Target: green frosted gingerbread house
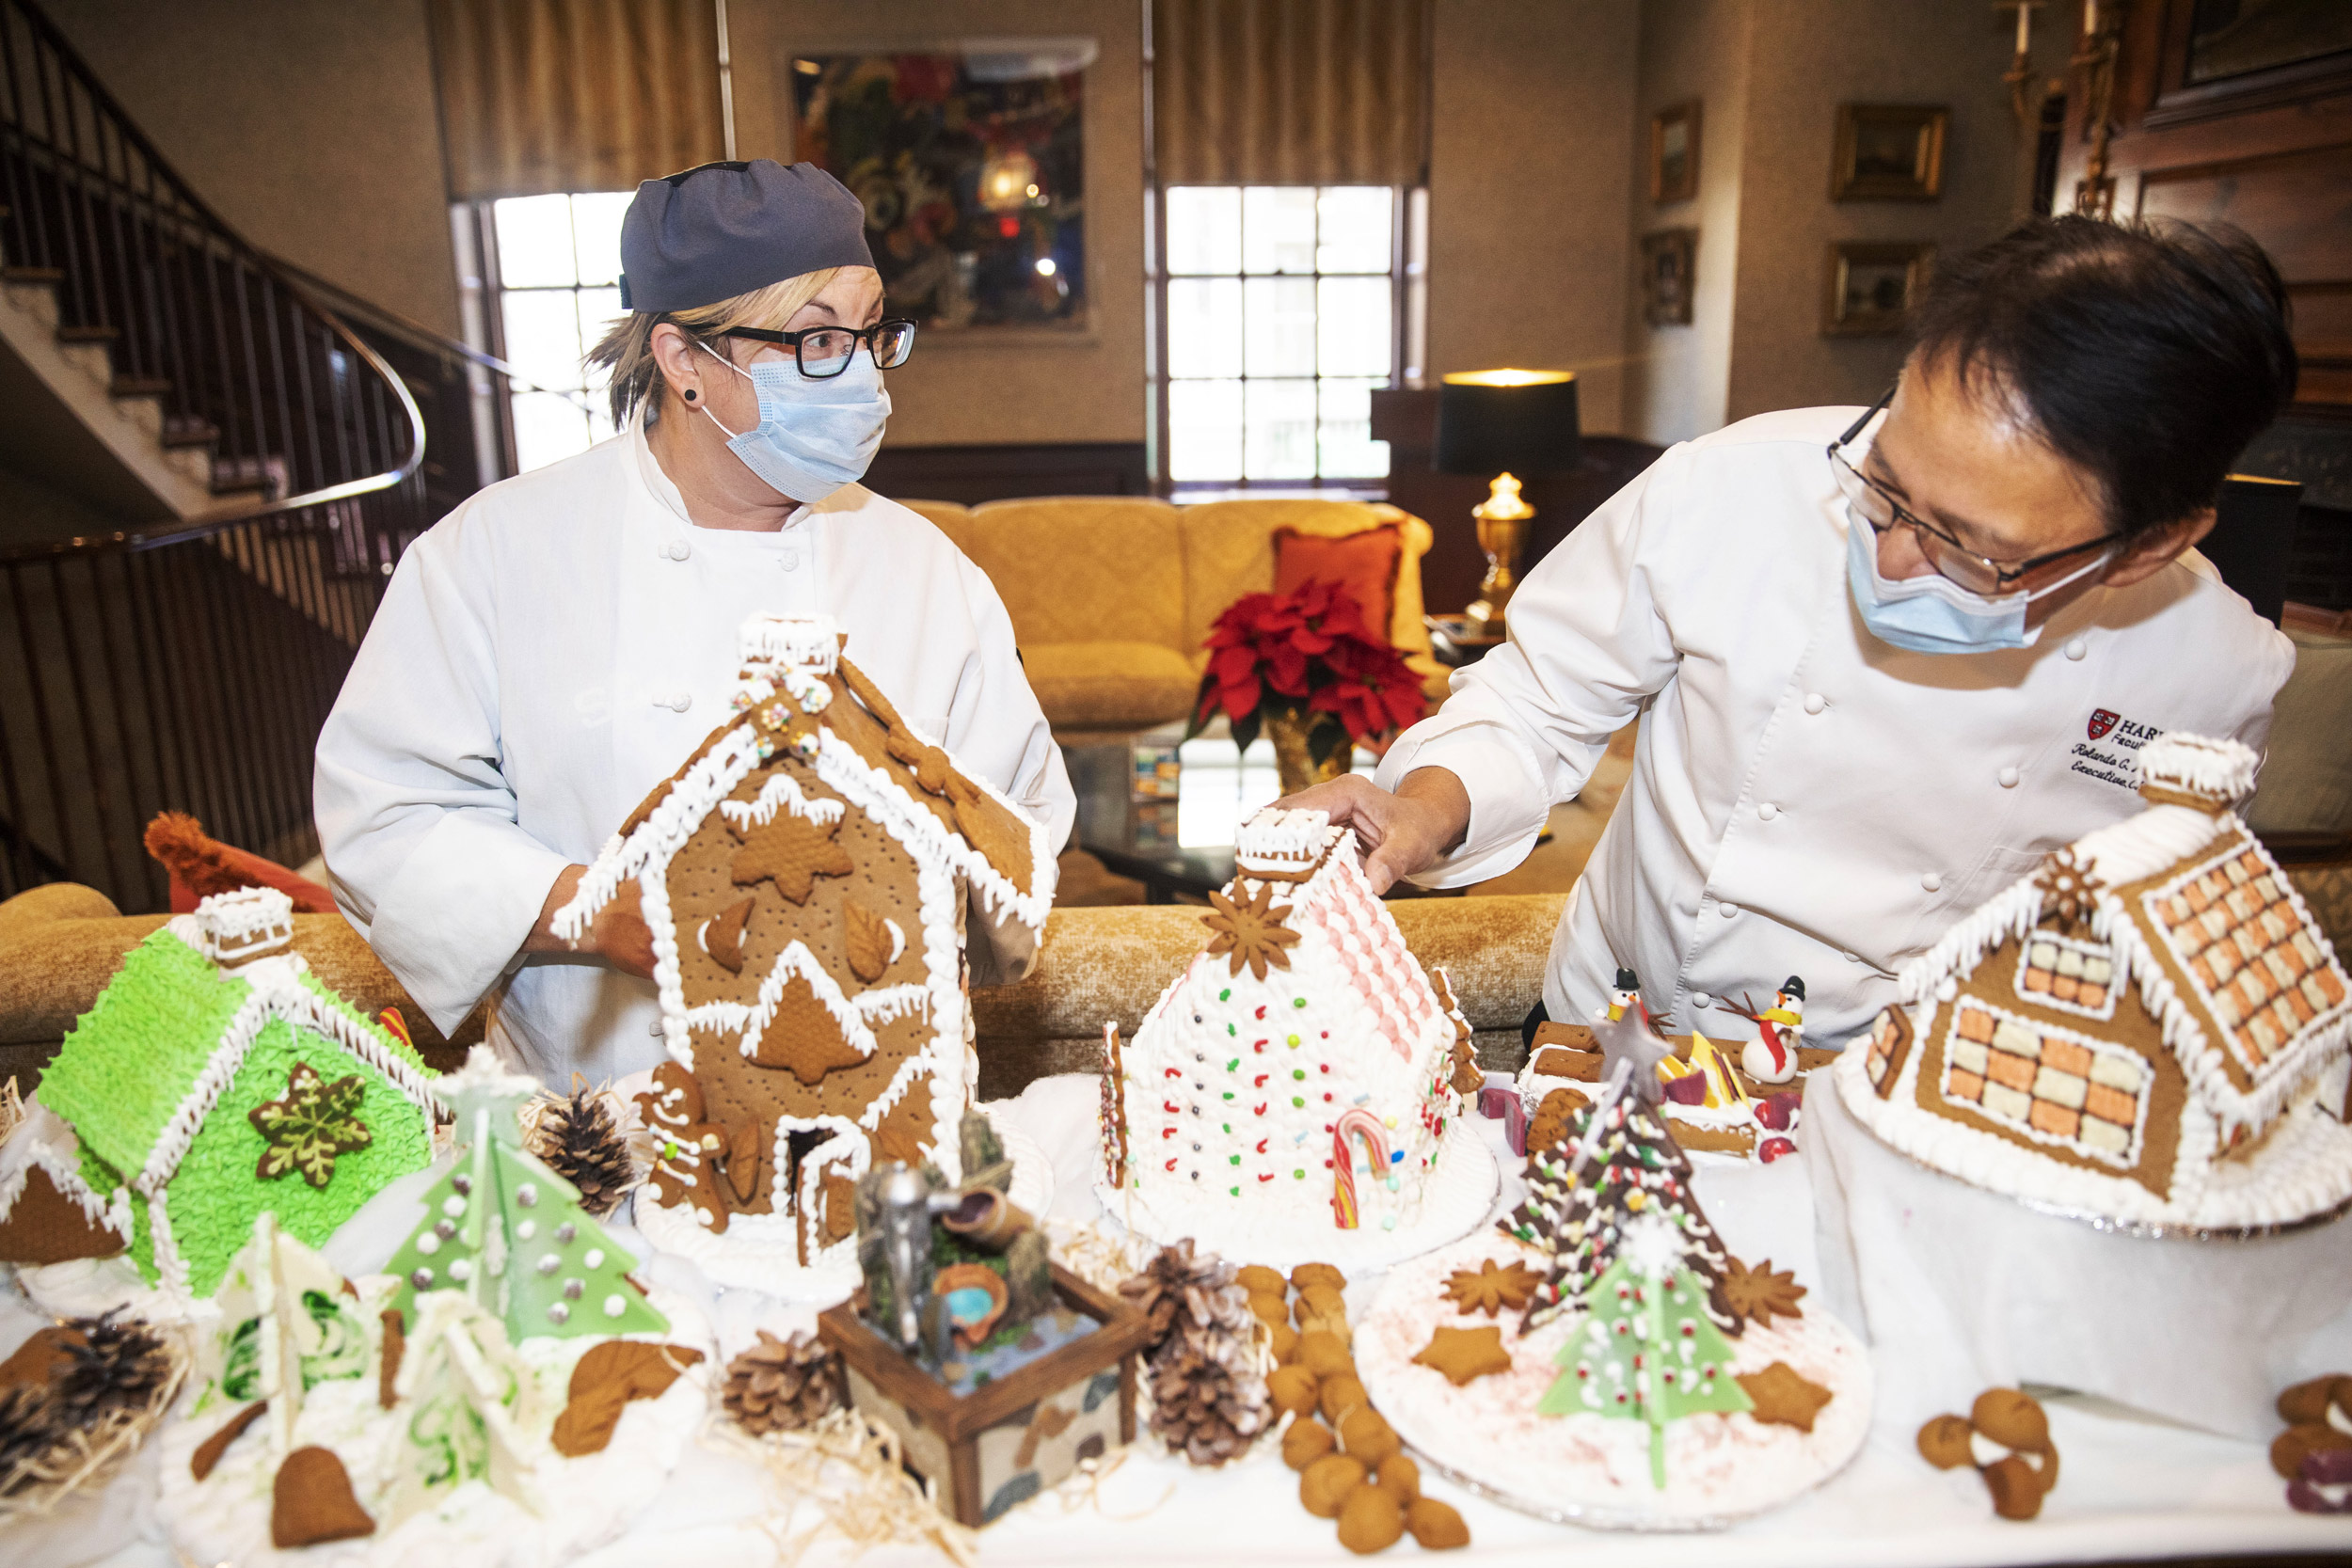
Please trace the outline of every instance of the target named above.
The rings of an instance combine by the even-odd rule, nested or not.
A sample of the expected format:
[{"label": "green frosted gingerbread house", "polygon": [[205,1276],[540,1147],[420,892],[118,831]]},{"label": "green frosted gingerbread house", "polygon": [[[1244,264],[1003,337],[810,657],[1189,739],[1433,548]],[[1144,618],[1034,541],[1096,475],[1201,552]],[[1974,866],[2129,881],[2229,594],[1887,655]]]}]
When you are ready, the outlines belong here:
[{"label": "green frosted gingerbread house", "polygon": [[67,1038],[39,1088],[39,1101],[71,1127],[80,1148],[79,1180],[90,1196],[131,1214],[129,1255],[146,1280],[194,1299],[209,1298],[263,1212],[288,1235],[315,1247],[389,1181],[426,1165],[432,1157],[433,1075],[408,1045],[350,1006],[284,947],[291,935],[291,904],[274,889],[246,889],[212,897],[145,939]]}]

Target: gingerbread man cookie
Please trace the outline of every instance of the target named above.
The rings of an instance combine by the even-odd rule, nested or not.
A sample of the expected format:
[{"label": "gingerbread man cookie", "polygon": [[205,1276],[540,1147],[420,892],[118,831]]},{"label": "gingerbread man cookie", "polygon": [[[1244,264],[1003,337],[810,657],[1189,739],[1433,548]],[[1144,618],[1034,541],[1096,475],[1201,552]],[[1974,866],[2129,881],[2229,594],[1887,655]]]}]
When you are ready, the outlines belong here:
[{"label": "gingerbread man cookie", "polygon": [[668,1208],[685,1204],[694,1211],[698,1223],[715,1234],[726,1230],[727,1209],[720,1189],[718,1165],[726,1147],[725,1130],[707,1121],[704,1097],[692,1073],[673,1061],[665,1061],[654,1070],[651,1088],[634,1098],[644,1124],[656,1139],[656,1156],[650,1178],[657,1201]]}]

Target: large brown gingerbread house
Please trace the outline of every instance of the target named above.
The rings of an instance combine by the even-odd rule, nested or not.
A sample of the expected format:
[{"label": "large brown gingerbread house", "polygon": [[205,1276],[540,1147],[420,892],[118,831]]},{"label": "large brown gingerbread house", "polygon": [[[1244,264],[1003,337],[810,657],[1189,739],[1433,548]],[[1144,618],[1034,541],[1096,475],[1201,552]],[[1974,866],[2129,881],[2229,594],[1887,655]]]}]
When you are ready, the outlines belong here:
[{"label": "large brown gingerbread house", "polygon": [[734,716],[639,807],[597,859],[555,923],[560,934],[580,934],[607,904],[636,896],[652,935],[667,1061],[642,1102],[661,1155],[637,1210],[648,1240],[695,1258],[719,1277],[817,1294],[854,1276],[854,1181],[880,1162],[930,1163],[954,1180],[969,1085],[964,913],[1040,930],[1052,899],[1056,862],[1042,828],[904,722],[886,697],[839,654],[840,637],[829,619],[759,616],[744,626]]},{"label": "large brown gingerbread house", "polygon": [[2149,809],[2052,854],[2042,867],[1973,913],[1903,974],[1902,997],[1836,1065],[1836,1084],[1849,1108],[1886,1141],[1938,1169],[2033,1202],[2125,1223],[2234,1228],[2294,1224],[2352,1200],[2352,1107],[2347,1107],[2347,1045],[2352,1043],[2352,983],[2288,879],[2231,807],[2252,790],[2255,754],[2235,742],[2167,735],[2142,749],[2140,787]]}]

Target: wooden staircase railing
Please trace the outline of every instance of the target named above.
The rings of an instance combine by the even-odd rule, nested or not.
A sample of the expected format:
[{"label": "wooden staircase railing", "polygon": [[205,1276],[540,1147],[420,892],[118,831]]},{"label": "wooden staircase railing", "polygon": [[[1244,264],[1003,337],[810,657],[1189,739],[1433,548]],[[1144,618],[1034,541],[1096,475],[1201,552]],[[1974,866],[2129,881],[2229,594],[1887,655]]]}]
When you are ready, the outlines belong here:
[{"label": "wooden staircase railing", "polygon": [[427,422],[407,378],[297,277],[238,236],[169,167],[45,15],[27,0],[0,2],[0,286],[54,290],[60,342],[104,345],[117,400],[153,400],[160,443],[202,453],[219,512],[152,528],[0,552],[0,896],[61,877],[91,883],[127,910],[162,907],[166,883],[138,847],[142,825],[159,808],[191,810],[219,837],[292,863],[315,851],[309,800],[314,739],[402,550],[478,481],[472,463],[427,467]]}]

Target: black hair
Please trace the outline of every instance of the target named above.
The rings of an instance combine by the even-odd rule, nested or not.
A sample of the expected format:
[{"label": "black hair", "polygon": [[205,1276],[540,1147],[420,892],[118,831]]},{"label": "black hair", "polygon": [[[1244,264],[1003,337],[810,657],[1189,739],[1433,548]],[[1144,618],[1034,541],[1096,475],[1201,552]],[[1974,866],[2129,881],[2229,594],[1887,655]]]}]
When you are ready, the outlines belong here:
[{"label": "black hair", "polygon": [[2298,373],[2284,282],[2263,249],[2235,227],[2160,221],[2122,224],[2068,214],[2033,220],[1941,268],[1912,320],[1912,364],[1948,357],[1964,385],[2005,398],[2048,446],[2099,483],[2111,528],[2128,539],[2210,508],[2233,462],[2293,396]]}]

